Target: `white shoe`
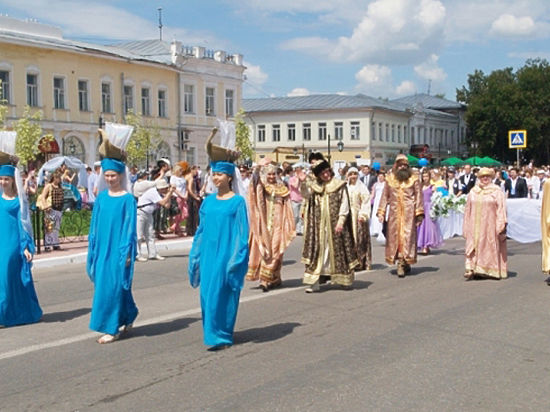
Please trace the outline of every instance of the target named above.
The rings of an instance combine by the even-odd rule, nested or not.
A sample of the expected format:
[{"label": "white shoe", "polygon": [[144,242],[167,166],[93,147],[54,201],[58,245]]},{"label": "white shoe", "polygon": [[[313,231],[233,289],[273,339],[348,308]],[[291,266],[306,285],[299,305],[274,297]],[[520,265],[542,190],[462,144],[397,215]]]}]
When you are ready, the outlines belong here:
[{"label": "white shoe", "polygon": [[147,258],[143,257],[141,257],[141,256],[136,259],[139,262],[147,262],[148,260]]},{"label": "white shoe", "polygon": [[157,255],[151,258],[153,260],[157,260],[161,261],[165,260],[165,257],[162,256],[157,254]]}]

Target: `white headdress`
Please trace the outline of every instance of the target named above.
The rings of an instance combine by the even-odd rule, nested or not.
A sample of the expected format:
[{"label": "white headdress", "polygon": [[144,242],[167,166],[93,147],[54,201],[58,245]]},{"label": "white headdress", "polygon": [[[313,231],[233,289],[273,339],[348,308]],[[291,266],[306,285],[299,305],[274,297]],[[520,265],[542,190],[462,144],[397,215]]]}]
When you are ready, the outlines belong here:
[{"label": "white headdress", "polygon": [[[23,229],[33,238],[33,232],[29,209],[28,201],[19,169],[15,167],[14,178],[17,190],[18,197],[20,205],[20,212]],[[0,131],[0,150],[4,155],[8,155],[11,159],[10,163],[15,166],[18,161],[17,157],[15,156],[16,150],[16,143],[17,133],[14,131]],[[0,189],[0,195],[1,193],[1,187]]]}]

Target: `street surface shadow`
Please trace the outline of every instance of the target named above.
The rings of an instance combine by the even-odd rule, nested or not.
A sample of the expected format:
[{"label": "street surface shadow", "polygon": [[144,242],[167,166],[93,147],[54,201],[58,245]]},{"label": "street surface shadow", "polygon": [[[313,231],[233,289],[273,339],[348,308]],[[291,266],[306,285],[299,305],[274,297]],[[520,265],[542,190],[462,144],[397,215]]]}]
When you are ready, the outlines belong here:
[{"label": "street surface shadow", "polygon": [[[455,256],[460,255],[464,255],[465,251],[464,247],[459,249],[450,250],[440,249],[431,249],[429,255],[436,255],[434,256],[443,255],[450,255]],[[420,256],[426,256],[419,253],[417,254]]]},{"label": "street surface shadow", "polygon": [[132,336],[156,336],[165,334],[181,330],[187,328],[191,324],[195,322],[200,320],[200,318],[181,318],[166,322],[158,323],[136,327],[131,330]]},{"label": "street surface shadow", "polygon": [[81,308],[79,309],[61,312],[47,313],[43,315],[41,321],[47,323],[61,322],[65,322],[76,318],[82,316],[86,315],[91,312],[91,308]]},{"label": "street surface shadow", "polygon": [[353,281],[352,288],[348,290],[341,286],[342,285],[332,284],[322,285],[320,291],[317,293],[322,293],[332,291],[338,291],[338,290],[349,293],[349,291],[356,290],[366,289],[371,285],[374,283],[369,281],[357,280],[357,279]]},{"label": "street surface shadow", "polygon": [[297,261],[295,260],[283,260],[282,264],[285,265],[291,265],[297,263]]},{"label": "street surface shadow", "polygon": [[[424,273],[433,272],[439,271],[440,268],[436,267],[420,267],[412,265],[411,268],[411,272],[406,275],[406,277],[415,276],[420,275]],[[390,270],[390,274],[393,275],[397,276],[397,268],[393,268],[395,269]]]},{"label": "street surface shadow", "polygon": [[301,326],[301,323],[293,322],[289,322],[285,323],[281,323],[259,328],[253,328],[241,331],[236,331],[234,334],[234,344],[242,344],[250,342],[257,343],[263,343],[278,340],[292,333],[295,327]]}]

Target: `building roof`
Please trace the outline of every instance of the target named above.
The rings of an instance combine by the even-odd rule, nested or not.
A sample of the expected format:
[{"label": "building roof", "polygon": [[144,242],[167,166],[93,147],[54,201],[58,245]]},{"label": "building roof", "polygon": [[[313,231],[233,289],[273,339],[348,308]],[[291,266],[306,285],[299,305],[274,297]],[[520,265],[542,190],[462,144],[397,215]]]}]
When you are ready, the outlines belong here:
[{"label": "building roof", "polygon": [[302,111],[311,110],[328,110],[349,109],[378,108],[402,112],[407,111],[407,106],[398,102],[392,102],[360,94],[352,96],[335,94],[321,94],[317,95],[286,97],[244,99],[242,101],[244,111],[249,113],[256,112]]},{"label": "building roof", "polygon": [[[129,60],[145,61],[167,65],[172,65],[171,43],[160,40],[142,40],[126,42],[112,45],[103,45],[72,40],[63,38],[60,29],[32,21],[23,21],[0,15],[0,39],[12,43],[24,43],[40,47],[55,48],[68,51],[105,54]],[[191,47],[179,45],[178,53],[192,58]],[[214,59],[214,52],[206,49],[203,58]],[[220,63],[235,63],[234,59],[227,58]]]},{"label": "building roof", "polygon": [[392,102],[404,104],[408,107],[413,107],[416,103],[421,103],[425,108],[438,110],[453,109],[460,109],[465,107],[463,104],[443,98],[442,98],[422,93],[391,100]]}]

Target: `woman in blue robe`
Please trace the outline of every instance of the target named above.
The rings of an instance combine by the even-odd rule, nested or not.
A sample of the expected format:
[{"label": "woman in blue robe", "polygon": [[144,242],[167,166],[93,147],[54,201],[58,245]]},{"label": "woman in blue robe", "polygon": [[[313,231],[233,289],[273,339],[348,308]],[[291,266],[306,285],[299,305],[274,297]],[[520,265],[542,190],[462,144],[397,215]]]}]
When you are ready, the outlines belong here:
[{"label": "woman in blue robe", "polygon": [[89,234],[89,243],[87,263],[87,272],[90,279],[94,284],[94,294],[89,328],[105,334],[98,339],[98,343],[110,343],[120,338],[120,332],[128,332],[138,314],[138,310],[132,296],[131,288],[133,275],[137,241],[136,228],[136,216],[137,210],[135,198],[126,191],[122,183],[126,181],[124,163],[115,159],[105,158],[102,162],[102,172],[108,189],[100,192],[96,199],[93,210]]},{"label": "woman in blue robe", "polygon": [[[31,271],[31,262],[35,249],[30,224],[23,224],[22,214],[28,218],[28,212],[22,213],[22,208],[27,206],[26,202],[21,202],[15,182],[16,167],[9,165],[1,165],[0,170],[0,226],[3,232],[9,234],[0,236],[0,248],[2,255],[0,262],[0,326],[11,326],[38,322],[42,316],[42,311],[39,305],[33,282]],[[26,196],[22,192],[20,196]],[[31,223],[29,218],[27,223]]]},{"label": "woman in blue robe", "polygon": [[200,285],[200,297],[205,345],[211,346],[210,351],[225,348],[233,345],[233,332],[239,303],[239,299],[248,265],[248,243],[249,229],[245,199],[231,190],[230,185],[235,166],[227,161],[212,162],[213,181],[218,190],[217,195],[208,196],[203,202],[200,209],[200,224],[194,238],[189,258],[189,276],[192,288]]}]

